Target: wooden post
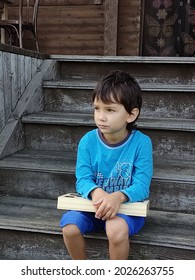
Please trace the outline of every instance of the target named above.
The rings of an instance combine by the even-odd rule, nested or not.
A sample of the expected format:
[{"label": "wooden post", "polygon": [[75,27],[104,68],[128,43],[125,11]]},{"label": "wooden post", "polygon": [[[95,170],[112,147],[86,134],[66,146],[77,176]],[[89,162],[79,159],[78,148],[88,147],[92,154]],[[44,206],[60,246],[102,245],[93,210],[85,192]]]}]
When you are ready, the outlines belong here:
[{"label": "wooden post", "polygon": [[116,56],[117,54],[117,41],[118,35],[117,37],[118,25],[118,0],[105,0],[104,13],[104,55],[112,56]]},{"label": "wooden post", "polygon": [[[0,19],[4,20],[8,19],[8,3],[13,3],[13,0],[0,0],[0,9],[2,9],[2,11],[0,15]],[[5,44],[5,31],[4,29],[0,29],[1,42],[0,40],[0,42]]]},{"label": "wooden post", "polygon": [[[2,20],[6,20],[8,18],[7,7],[8,9],[7,4],[8,3],[4,3],[3,10],[3,14],[2,12],[1,18]],[[5,30],[3,29],[1,29],[1,43],[4,43],[5,45]]]}]

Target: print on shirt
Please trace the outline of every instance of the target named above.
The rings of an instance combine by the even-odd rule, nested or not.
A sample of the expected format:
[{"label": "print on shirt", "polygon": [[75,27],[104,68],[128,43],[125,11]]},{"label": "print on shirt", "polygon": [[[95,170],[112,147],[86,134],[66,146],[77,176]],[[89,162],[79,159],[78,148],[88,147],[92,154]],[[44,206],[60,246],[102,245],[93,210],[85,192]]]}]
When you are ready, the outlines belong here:
[{"label": "print on shirt", "polygon": [[120,190],[125,189],[130,186],[132,174],[132,166],[133,166],[131,162],[117,162],[117,163],[113,169],[109,178],[104,178],[104,175],[100,172],[99,171],[96,175],[96,183],[99,187],[103,187],[101,188],[108,193],[112,193],[112,192]]}]

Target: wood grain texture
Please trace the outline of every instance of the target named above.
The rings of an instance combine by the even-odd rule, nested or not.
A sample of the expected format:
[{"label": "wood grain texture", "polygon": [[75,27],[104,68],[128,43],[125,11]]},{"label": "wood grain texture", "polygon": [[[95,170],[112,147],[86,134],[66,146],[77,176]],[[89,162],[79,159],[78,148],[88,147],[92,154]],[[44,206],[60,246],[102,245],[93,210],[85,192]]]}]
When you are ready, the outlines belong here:
[{"label": "wood grain texture", "polygon": [[[14,253],[16,249],[12,242],[13,238],[10,239],[10,248],[3,233],[6,230],[12,230],[15,235],[14,241],[18,240],[17,234],[24,237],[23,244],[26,244],[17,256],[17,260],[22,257],[26,259],[40,258],[42,252],[46,259],[52,257],[49,253],[49,249],[52,244],[56,244],[60,251],[58,256],[54,253],[54,257],[60,258],[60,255],[66,254],[66,251],[62,251],[62,243],[61,246],[57,245],[59,241],[50,243],[50,246],[41,246],[41,250],[37,250],[39,246],[36,245],[36,250],[29,255],[28,250],[24,250],[24,247],[28,248],[34,239],[38,238],[34,244],[39,244],[41,241],[40,233],[44,242],[48,241],[47,235],[50,234],[52,241],[59,235],[62,242],[61,231],[59,223],[62,211],[56,210],[56,205],[54,201],[43,199],[15,198],[3,196],[5,197],[0,197],[0,222],[1,233],[0,244],[4,244],[2,255],[6,254],[11,249]],[[139,258],[152,259],[179,259],[182,255],[184,259],[193,259],[195,256],[195,246],[193,233],[195,229],[195,219],[194,215],[156,211],[151,211],[149,216],[147,218],[146,224],[140,233],[131,238],[131,248],[136,245],[131,253],[130,258],[137,256],[136,255],[134,249],[139,248]],[[108,258],[107,250],[108,247],[107,240],[104,234],[100,233],[95,236],[92,233],[85,236],[87,243],[87,252],[90,253],[91,257],[97,259],[104,259]],[[98,246],[102,253],[98,257],[95,252],[98,252]],[[152,247],[156,249],[154,254],[152,257]],[[166,255],[167,250],[171,252],[170,255]],[[58,249],[53,246],[54,252]],[[150,249],[147,251],[148,245]],[[101,249],[103,245],[104,250]]]},{"label": "wood grain texture", "polygon": [[[53,1],[42,0],[40,3],[38,18],[38,38],[41,52],[49,54],[94,55],[139,55],[139,50],[140,22],[141,0],[137,1],[117,0],[112,1],[110,0],[51,0]],[[35,49],[31,34],[25,33],[24,46],[28,49]],[[12,6],[9,11],[10,16],[12,15],[16,15],[16,7]],[[17,5],[17,1],[15,1],[15,6]]]}]

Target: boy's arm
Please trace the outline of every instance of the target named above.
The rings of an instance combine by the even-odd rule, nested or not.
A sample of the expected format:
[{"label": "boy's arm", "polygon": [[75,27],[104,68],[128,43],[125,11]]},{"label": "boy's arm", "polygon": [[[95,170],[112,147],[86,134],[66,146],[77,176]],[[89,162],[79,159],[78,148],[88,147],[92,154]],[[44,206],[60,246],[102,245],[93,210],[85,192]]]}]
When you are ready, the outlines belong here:
[{"label": "boy's arm", "polygon": [[91,198],[89,193],[98,187],[95,182],[95,178],[92,165],[90,151],[90,146],[91,144],[89,140],[87,135],[85,135],[81,140],[78,146],[77,158],[76,167],[76,180],[77,178],[76,185],[76,191],[80,194],[85,198]]},{"label": "boy's arm", "polygon": [[149,197],[149,193],[151,181],[153,173],[153,166],[152,149],[152,145],[151,141],[148,136],[145,140],[140,146],[137,151],[136,157],[135,158],[134,167],[132,175],[131,185],[127,188],[123,190],[121,190],[122,193],[127,196],[129,202],[133,202],[142,201],[148,198]]}]

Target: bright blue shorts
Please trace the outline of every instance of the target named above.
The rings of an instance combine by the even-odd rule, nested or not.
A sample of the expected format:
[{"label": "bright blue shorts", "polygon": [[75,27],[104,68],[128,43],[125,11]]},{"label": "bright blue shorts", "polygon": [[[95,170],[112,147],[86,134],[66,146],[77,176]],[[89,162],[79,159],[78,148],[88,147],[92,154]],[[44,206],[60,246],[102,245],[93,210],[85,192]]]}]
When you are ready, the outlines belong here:
[{"label": "bright blue shorts", "polygon": [[[64,213],[60,221],[60,227],[62,228],[65,226],[69,224],[73,224],[77,226],[82,234],[93,232],[97,232],[100,231],[105,230],[105,221],[95,218],[95,213],[87,212],[73,211],[69,211],[65,213]],[[129,236],[133,235],[139,232],[140,230],[143,226],[145,222],[145,218],[143,217],[130,216],[123,214],[117,214],[117,215],[125,220],[128,226],[129,230]]]}]

